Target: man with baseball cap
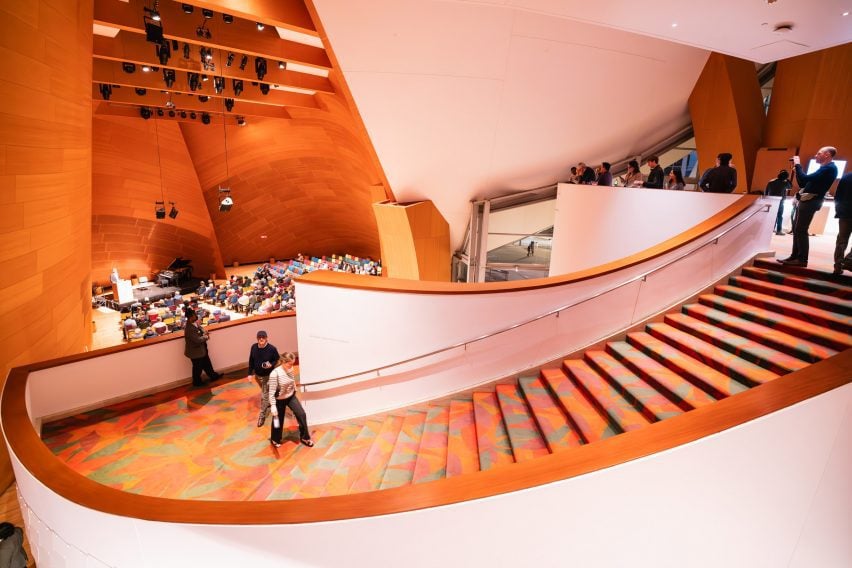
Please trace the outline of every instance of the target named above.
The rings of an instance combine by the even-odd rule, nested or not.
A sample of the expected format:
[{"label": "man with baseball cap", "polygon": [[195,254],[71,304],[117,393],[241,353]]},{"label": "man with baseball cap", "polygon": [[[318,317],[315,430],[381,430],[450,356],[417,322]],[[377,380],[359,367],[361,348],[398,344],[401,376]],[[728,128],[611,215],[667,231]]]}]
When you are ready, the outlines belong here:
[{"label": "man with baseball cap", "polygon": [[279,361],[279,354],[276,348],[268,342],[268,336],[266,331],[260,330],[256,334],[257,342],[251,347],[248,365],[248,380],[257,382],[261,389],[260,404],[260,409],[257,423],[257,427],[262,427],[270,411],[270,405],[268,393],[268,384],[269,376]]}]

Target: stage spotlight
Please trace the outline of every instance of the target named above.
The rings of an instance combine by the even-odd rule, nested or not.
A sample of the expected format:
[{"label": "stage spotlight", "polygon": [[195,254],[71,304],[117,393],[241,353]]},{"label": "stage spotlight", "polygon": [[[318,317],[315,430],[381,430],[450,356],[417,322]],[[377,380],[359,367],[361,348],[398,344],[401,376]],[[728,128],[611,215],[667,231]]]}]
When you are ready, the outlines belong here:
[{"label": "stage spotlight", "polygon": [[164,43],[156,47],[156,53],[159,61],[161,65],[166,65],[171,57],[171,49],[168,42],[164,42]]},{"label": "stage spotlight", "polygon": [[184,13],[188,14],[192,14],[194,10],[194,6],[192,5],[183,3],[181,6]]},{"label": "stage spotlight", "polygon": [[156,219],[163,219],[166,217],[166,213],[164,201],[155,201],[155,215]]},{"label": "stage spotlight", "polygon": [[175,219],[178,215],[179,213],[175,206],[175,202],[170,202],[171,206],[171,208],[168,214],[170,218]]},{"label": "stage spotlight", "polygon": [[208,102],[209,98],[208,96],[204,95],[199,95],[198,98],[200,102],[204,103]]},{"label": "stage spotlight", "polygon": [[187,118],[187,114],[186,111],[181,111],[180,113],[180,117],[183,119],[185,119]]},{"label": "stage spotlight", "polygon": [[167,87],[171,88],[174,83],[175,79],[175,71],[170,69],[163,69],[163,75],[164,81]]},{"label": "stage spotlight", "polygon": [[263,83],[261,83],[259,87],[262,94],[264,95],[268,95],[270,88],[269,84]]},{"label": "stage spotlight", "polygon": [[145,88],[137,88],[139,87],[135,88],[135,93],[140,96],[145,96],[147,91],[146,90]]},{"label": "stage spotlight", "polygon": [[235,97],[239,97],[244,88],[243,85],[243,81],[238,79],[233,79],[232,81],[232,85]]},{"label": "stage spotlight", "polygon": [[125,73],[131,74],[135,72],[136,68],[135,64],[128,62],[123,62],[122,64],[122,68]]},{"label": "stage spotlight", "polygon": [[281,70],[286,70],[286,62],[283,61],[279,61],[278,64],[278,68]]},{"label": "stage spotlight", "polygon": [[163,117],[165,113],[164,113],[163,109],[157,109],[156,113],[158,117]]},{"label": "stage spotlight", "polygon": [[153,113],[151,109],[149,107],[143,106],[141,107],[140,108],[140,114],[143,119],[147,120],[151,117]]},{"label": "stage spotlight", "polygon": [[232,24],[234,20],[234,19],[233,15],[223,13],[222,15],[224,23],[228,24]]},{"label": "stage spotlight", "polygon": [[244,70],[246,65],[248,61],[248,57],[247,55],[243,55],[240,62],[239,66],[240,70]]},{"label": "stage spotlight", "polygon": [[150,72],[152,69],[150,65],[144,64],[141,68],[142,72]]},{"label": "stage spotlight", "polygon": [[189,59],[190,57],[190,48],[189,44],[185,43],[184,42],[183,49],[183,55],[184,59]]},{"label": "stage spotlight", "polygon": [[224,103],[225,107],[228,112],[231,112],[234,106],[234,99],[229,98],[225,98]]},{"label": "stage spotlight", "polygon": [[145,8],[145,15],[143,16],[143,20],[146,37],[146,41],[152,43],[161,44],[165,41],[163,33],[163,28],[159,16],[159,12]]},{"label": "stage spotlight", "polygon": [[191,112],[190,113],[190,118],[193,120],[195,120],[197,116],[195,112],[193,111]]},{"label": "stage spotlight", "polygon": [[147,7],[143,8],[145,15],[151,19],[158,22],[162,20],[159,12],[156,8],[156,2],[155,4],[155,8],[152,9]]},{"label": "stage spotlight", "polygon": [[221,94],[224,90],[225,86],[225,78],[217,75],[214,79],[214,90],[217,94]]},{"label": "stage spotlight", "polygon": [[198,73],[189,72],[187,73],[188,83],[189,87],[191,91],[197,90],[200,86],[200,78]]},{"label": "stage spotlight", "polygon": [[219,210],[221,212],[226,212],[230,211],[234,203],[231,197],[229,188],[219,188],[219,193],[225,195],[220,199]]},{"label": "stage spotlight", "polygon": [[236,121],[237,125],[241,127],[246,126],[247,123],[246,122],[245,118],[241,116],[237,116],[239,117],[236,117]]},{"label": "stage spotlight", "polygon": [[109,100],[112,93],[112,87],[108,84],[99,84],[99,91],[101,95],[104,100]]},{"label": "stage spotlight", "polygon": [[208,82],[209,78],[206,74],[204,75],[202,75],[202,81],[206,82],[207,80]]},{"label": "stage spotlight", "polygon": [[178,40],[174,39],[172,40],[171,49],[173,51],[177,51],[180,47]]},{"label": "stage spotlight", "polygon": [[210,19],[212,18],[214,14],[212,10],[208,9],[202,9],[202,14],[205,19]]},{"label": "stage spotlight", "polygon": [[263,23],[259,22],[256,23],[257,29],[258,31],[262,31],[265,29],[265,25]]},{"label": "stage spotlight", "polygon": [[267,62],[265,58],[259,57],[255,57],[255,69],[258,80],[262,81],[264,77],[267,73]]},{"label": "stage spotlight", "polygon": [[226,62],[226,66],[229,67],[231,66],[234,60],[235,56],[234,52],[229,52]]},{"label": "stage spotlight", "polygon": [[209,113],[205,112],[201,114],[201,120],[203,124],[208,125],[210,124],[211,120]]},{"label": "stage spotlight", "polygon": [[169,117],[171,118],[175,118],[176,114],[174,110],[170,110],[168,113]]}]

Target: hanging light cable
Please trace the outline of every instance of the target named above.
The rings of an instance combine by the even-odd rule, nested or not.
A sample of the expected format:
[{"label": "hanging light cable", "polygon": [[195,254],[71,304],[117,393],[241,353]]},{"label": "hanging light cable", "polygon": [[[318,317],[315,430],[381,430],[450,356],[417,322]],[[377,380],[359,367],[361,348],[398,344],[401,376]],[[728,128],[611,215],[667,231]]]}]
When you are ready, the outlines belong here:
[{"label": "hanging light cable", "polygon": [[164,219],[166,215],[164,191],[163,174],[162,170],[158,131],[158,125],[159,119],[155,119],[155,141],[157,152],[157,157],[160,181],[161,185],[161,201],[155,201],[155,217],[158,219]]},{"label": "hanging light cable", "polygon": [[[229,187],[222,187],[221,184],[218,191],[220,195],[225,195],[220,199],[219,208],[219,212],[229,212],[233,204],[233,200],[231,196],[231,191]],[[222,98],[223,138],[226,172],[225,182],[229,181],[229,170],[227,144],[226,111],[224,98]]]}]

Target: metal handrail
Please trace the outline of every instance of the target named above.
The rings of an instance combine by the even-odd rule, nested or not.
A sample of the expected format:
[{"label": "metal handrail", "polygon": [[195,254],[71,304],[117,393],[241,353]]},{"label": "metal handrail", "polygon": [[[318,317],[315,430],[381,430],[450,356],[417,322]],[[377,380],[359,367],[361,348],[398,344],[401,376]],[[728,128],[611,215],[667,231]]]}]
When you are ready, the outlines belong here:
[{"label": "metal handrail", "polygon": [[717,244],[721,237],[743,224],[759,212],[770,212],[771,205],[767,204],[753,211],[737,223],[731,226],[699,246],[659,266],[581,300],[576,300],[547,312],[508,327],[422,354],[378,367],[334,378],[316,381],[301,385],[303,390],[307,387],[335,382],[375,372],[379,376],[379,371],[408,363],[447,351],[472,344],[507,332],[535,322],[568,309],[582,304],[614,291],[639,280],[644,280],[649,276],[687,257],[711,244]]}]

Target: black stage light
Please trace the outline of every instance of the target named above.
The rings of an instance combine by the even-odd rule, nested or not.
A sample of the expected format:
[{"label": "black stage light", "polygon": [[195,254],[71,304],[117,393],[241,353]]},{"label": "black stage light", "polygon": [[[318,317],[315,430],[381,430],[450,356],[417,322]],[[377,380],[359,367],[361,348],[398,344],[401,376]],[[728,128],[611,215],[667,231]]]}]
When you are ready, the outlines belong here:
[{"label": "black stage light", "polygon": [[180,117],[183,119],[185,119],[187,118],[187,114],[186,111],[181,111],[180,113]]},{"label": "black stage light", "polygon": [[143,64],[141,68],[141,71],[144,72],[150,72],[152,69],[151,65]]},{"label": "black stage light", "polygon": [[264,30],[265,26],[264,24],[260,22],[256,22],[257,30],[260,31]]},{"label": "black stage light", "polygon": [[171,50],[170,46],[168,42],[164,42],[164,43],[156,47],[156,53],[159,61],[161,65],[166,65],[171,57]]},{"label": "black stage light", "polygon": [[225,78],[217,75],[214,79],[214,90],[217,94],[221,94],[224,90],[225,86]]},{"label": "black stage light", "polygon": [[212,35],[210,30],[208,29],[205,30],[205,36],[203,36],[207,39],[211,39]]},{"label": "black stage light", "polygon": [[158,219],[165,219],[166,215],[165,205],[163,201],[155,201],[155,217]]},{"label": "black stage light", "polygon": [[135,88],[135,93],[140,96],[142,96],[146,95],[146,91],[147,92],[145,88],[137,88],[139,87]]},{"label": "black stage light", "polygon": [[224,102],[225,107],[228,112],[231,112],[234,106],[234,99],[228,98],[226,98]]},{"label": "black stage light", "polygon": [[219,210],[221,212],[226,212],[230,211],[233,205],[233,200],[231,197],[229,188],[219,188],[219,193],[225,195],[220,199]]},{"label": "black stage light", "polygon": [[[159,17],[155,20],[152,16],[146,15],[143,19],[146,37],[146,41],[152,43],[161,44],[165,41],[162,24],[159,20]],[[158,12],[154,12],[158,15]]]},{"label": "black stage light", "polygon": [[163,117],[165,113],[164,113],[163,109],[157,109],[156,113],[158,117]]},{"label": "black stage light", "polygon": [[167,87],[171,88],[174,83],[175,79],[175,71],[171,69],[163,69],[163,75],[164,81]]},{"label": "black stage light", "polygon": [[209,114],[209,113],[204,112],[206,113],[202,113],[201,118],[202,123],[206,125],[209,125],[211,121],[211,118]]},{"label": "black stage light", "polygon": [[232,24],[234,20],[234,16],[230,14],[227,14],[223,13],[222,15],[224,23],[228,24]]},{"label": "black stage light", "polygon": [[172,51],[177,51],[180,47],[178,40],[174,39],[173,38],[171,47]]},{"label": "black stage light", "polygon": [[259,87],[262,94],[267,96],[270,90],[270,85],[265,83],[261,83]]},{"label": "black stage light", "polygon": [[264,77],[267,73],[267,62],[265,58],[259,57],[255,57],[255,67],[256,73],[258,80],[262,81]]},{"label": "black stage light", "polygon": [[170,202],[171,206],[171,208],[168,214],[170,218],[175,219],[178,215],[179,213],[175,206],[175,202]]},{"label": "black stage light", "polygon": [[232,85],[235,97],[236,96],[240,96],[241,92],[242,92],[244,87],[243,85],[243,81],[238,79],[233,79],[232,81]]},{"label": "black stage light", "polygon": [[147,7],[143,7],[144,14],[152,20],[157,22],[161,21],[161,17],[159,12],[156,7],[156,2],[155,4],[155,8],[152,9]]},{"label": "black stage light", "polygon": [[141,107],[140,108],[140,114],[143,119],[148,120],[146,119],[152,118],[151,117],[153,113],[152,111],[149,107],[143,106]]},{"label": "black stage light", "polygon": [[195,120],[197,116],[195,112],[193,111],[191,112],[190,113],[190,118],[193,120]]},{"label": "black stage light", "polygon": [[205,19],[210,19],[212,18],[214,14],[212,10],[208,9],[202,9],[202,14]]},{"label": "black stage light", "polygon": [[226,66],[229,67],[231,66],[234,60],[235,56],[234,52],[229,52],[226,62]]},{"label": "black stage light", "polygon": [[189,59],[190,57],[190,48],[189,44],[185,43],[184,42],[183,49],[183,55],[184,59]]},{"label": "black stage light", "polygon": [[208,82],[209,78],[206,74],[204,75],[202,75],[202,81],[206,82],[207,80]]},{"label": "black stage light", "polygon": [[176,114],[174,110],[170,110],[168,113],[169,117],[171,118],[175,118]]},{"label": "black stage light", "polygon": [[209,98],[208,96],[204,95],[199,95],[198,98],[200,102],[204,103],[208,102]]},{"label": "black stage light", "polygon": [[182,9],[184,13],[188,14],[192,14],[194,10],[194,6],[189,4],[182,3]]},{"label": "black stage light", "polygon": [[198,73],[188,72],[187,74],[188,84],[191,91],[197,90],[200,86],[200,77]]},{"label": "black stage light", "polygon": [[248,57],[247,55],[243,55],[240,62],[239,66],[240,70],[244,70],[246,65],[248,61]]},{"label": "black stage light", "polygon": [[283,61],[279,61],[278,64],[278,68],[281,70],[286,70],[286,62]]},{"label": "black stage light", "polygon": [[241,126],[246,126],[246,121],[244,117],[239,116],[235,118],[238,126],[243,127]]},{"label": "black stage light", "polygon": [[128,62],[124,62],[123,61],[122,66],[123,71],[129,74],[134,73],[136,69],[136,68],[135,64]]},{"label": "black stage light", "polygon": [[104,100],[109,100],[112,93],[112,87],[108,84],[99,84],[99,91],[101,95]]}]

